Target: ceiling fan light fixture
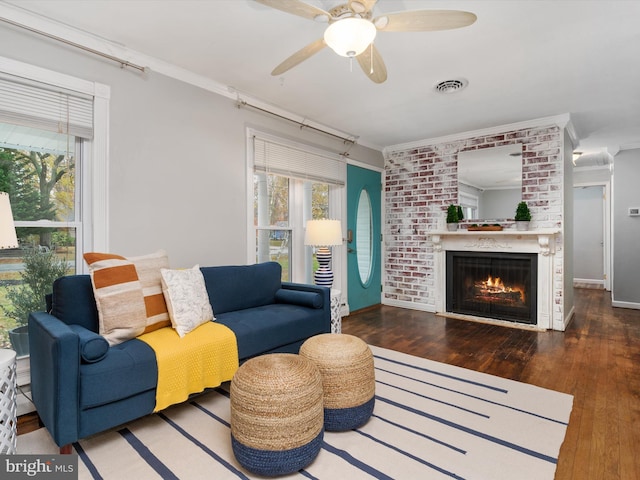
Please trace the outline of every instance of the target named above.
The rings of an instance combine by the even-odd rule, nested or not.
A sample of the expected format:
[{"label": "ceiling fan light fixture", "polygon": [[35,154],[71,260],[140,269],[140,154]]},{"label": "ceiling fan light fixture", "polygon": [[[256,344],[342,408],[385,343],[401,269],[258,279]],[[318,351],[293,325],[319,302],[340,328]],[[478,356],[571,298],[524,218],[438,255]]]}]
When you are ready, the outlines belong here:
[{"label": "ceiling fan light fixture", "polygon": [[351,9],[356,13],[362,13],[366,11],[366,6],[362,3],[358,1],[352,1],[350,4]]},{"label": "ceiling fan light fixture", "polygon": [[354,57],[359,55],[374,41],[376,34],[376,27],[368,20],[355,17],[348,17],[350,18],[340,19],[333,23],[325,30],[324,39],[327,45],[339,55],[346,57]]}]

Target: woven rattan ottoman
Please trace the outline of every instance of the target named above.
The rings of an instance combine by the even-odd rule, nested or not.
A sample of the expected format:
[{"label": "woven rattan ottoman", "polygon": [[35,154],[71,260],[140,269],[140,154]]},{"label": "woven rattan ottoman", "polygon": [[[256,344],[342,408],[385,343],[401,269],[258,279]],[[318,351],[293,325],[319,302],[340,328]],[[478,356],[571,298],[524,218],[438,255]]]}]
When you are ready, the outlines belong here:
[{"label": "woven rattan ottoman", "polygon": [[306,357],[317,365],[322,375],[323,381],[325,431],[343,431],[356,428],[366,423],[372,414],[375,401],[375,378],[373,358],[371,350],[365,342],[355,336],[343,334],[322,334],[307,339],[301,347],[300,356]]},{"label": "woven rattan ottoman", "polygon": [[233,453],[240,464],[249,471],[262,476],[276,476],[295,472],[309,465],[316,457],[321,447],[324,433],[323,424],[323,392],[321,375],[313,362],[298,355],[277,353],[260,356],[249,360],[240,367],[232,380],[230,390],[231,422],[231,439]]}]

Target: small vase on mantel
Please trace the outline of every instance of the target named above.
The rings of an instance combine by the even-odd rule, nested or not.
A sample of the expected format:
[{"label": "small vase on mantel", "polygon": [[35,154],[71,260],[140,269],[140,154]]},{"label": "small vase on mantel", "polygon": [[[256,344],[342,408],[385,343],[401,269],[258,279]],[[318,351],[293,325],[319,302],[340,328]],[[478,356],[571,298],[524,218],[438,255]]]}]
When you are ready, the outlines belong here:
[{"label": "small vase on mantel", "polygon": [[528,221],[517,221],[515,222],[516,226],[516,229],[519,231],[525,231],[529,230],[529,226],[530,222]]},{"label": "small vase on mantel", "polygon": [[450,231],[457,231],[458,229],[458,223],[456,222],[452,222],[454,223],[447,223],[447,230]]}]

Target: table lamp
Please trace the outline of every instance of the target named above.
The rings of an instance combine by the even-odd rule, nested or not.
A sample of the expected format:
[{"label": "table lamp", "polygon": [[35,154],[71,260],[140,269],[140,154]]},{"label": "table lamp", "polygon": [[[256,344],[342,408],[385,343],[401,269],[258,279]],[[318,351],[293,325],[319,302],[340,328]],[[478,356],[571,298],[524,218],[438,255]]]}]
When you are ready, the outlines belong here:
[{"label": "table lamp", "polygon": [[315,285],[324,286],[331,288],[334,276],[329,266],[331,261],[332,255],[330,247],[342,244],[342,232],[340,220],[321,219],[323,220],[310,220],[307,222],[305,236],[305,245],[317,247],[316,252],[316,257],[319,264],[319,268],[314,274]]},{"label": "table lamp", "polygon": [[18,248],[18,244],[9,196],[6,192],[0,192],[0,249],[9,249]]}]

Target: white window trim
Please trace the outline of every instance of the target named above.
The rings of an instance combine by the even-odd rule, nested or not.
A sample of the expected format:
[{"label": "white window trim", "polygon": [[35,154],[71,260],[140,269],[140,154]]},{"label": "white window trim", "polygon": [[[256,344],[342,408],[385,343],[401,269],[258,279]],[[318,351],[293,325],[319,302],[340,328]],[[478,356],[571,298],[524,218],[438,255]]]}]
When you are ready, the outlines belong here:
[{"label": "white window trim", "polygon": [[85,233],[83,247],[85,251],[96,250],[108,251],[108,164],[109,150],[108,146],[109,130],[109,114],[110,86],[81,79],[68,75],[0,56],[0,71],[16,76],[52,85],[84,94],[94,96],[94,136],[90,143],[91,149],[84,152],[83,186],[87,187],[82,189],[83,213],[83,222],[87,221],[90,226]]},{"label": "white window trim", "polygon": [[[246,166],[247,218],[247,264],[254,264],[256,259],[255,228],[253,222],[253,193],[254,187],[253,183],[254,165],[253,140],[254,136],[273,141],[285,145],[289,144],[293,147],[300,149],[306,149],[311,152],[331,157],[332,152],[315,147],[249,127],[246,129]],[[341,188],[330,186],[329,197],[329,214],[331,218],[341,219],[344,237],[346,229],[346,185]],[[341,278],[335,278],[333,288],[340,288],[344,296],[346,292],[346,250],[344,246],[333,247],[332,261],[333,269]],[[294,248],[291,253],[293,265],[292,274],[295,278],[299,277],[304,266],[301,262],[297,262],[295,258],[301,254]],[[293,231],[299,232],[304,231],[304,219],[293,219],[289,228]]]},{"label": "white window trim", "polygon": [[[84,251],[98,250],[108,252],[108,204],[109,114],[110,86],[81,79],[68,75],[0,56],[0,71],[13,75],[93,96],[94,100],[94,136],[90,143],[91,150],[83,152],[83,187],[81,191],[83,206],[82,214],[85,231],[82,237]],[[17,360],[17,379],[19,385],[30,384],[30,370],[28,356]],[[77,265],[77,272],[81,273],[81,265]],[[82,271],[86,273],[86,267],[82,266]]]}]

